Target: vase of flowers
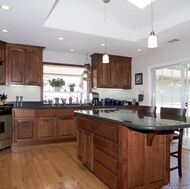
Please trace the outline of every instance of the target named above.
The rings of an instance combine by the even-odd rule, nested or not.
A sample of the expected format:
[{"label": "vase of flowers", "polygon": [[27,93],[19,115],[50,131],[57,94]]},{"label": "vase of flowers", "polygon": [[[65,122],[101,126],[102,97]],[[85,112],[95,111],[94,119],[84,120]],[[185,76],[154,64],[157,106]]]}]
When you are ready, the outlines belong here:
[{"label": "vase of flowers", "polygon": [[55,79],[49,80],[50,87],[51,85],[54,89],[54,91],[59,92],[63,85],[64,86],[65,85],[65,81],[63,79],[59,78]]},{"label": "vase of flowers", "polygon": [[67,86],[70,88],[70,92],[74,92],[74,87],[77,85],[75,83],[71,83]]}]

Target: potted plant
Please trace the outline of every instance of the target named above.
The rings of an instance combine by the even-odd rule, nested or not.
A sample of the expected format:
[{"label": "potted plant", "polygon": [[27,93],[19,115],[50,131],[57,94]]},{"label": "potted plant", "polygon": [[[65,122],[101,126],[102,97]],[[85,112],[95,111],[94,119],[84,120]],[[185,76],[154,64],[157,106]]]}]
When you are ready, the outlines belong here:
[{"label": "potted plant", "polygon": [[77,85],[75,83],[71,83],[68,85],[70,88],[70,92],[74,92],[74,87]]},{"label": "potted plant", "polygon": [[61,87],[65,85],[65,81],[63,79],[59,78],[50,80],[49,81],[50,86],[54,87],[55,92],[56,91],[60,91]]}]

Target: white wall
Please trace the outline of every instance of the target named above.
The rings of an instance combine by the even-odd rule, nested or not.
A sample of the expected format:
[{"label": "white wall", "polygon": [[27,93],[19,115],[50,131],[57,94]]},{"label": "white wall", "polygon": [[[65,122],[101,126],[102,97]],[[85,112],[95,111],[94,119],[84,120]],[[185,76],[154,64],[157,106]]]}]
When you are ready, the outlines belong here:
[{"label": "white wall", "polygon": [[[141,103],[145,105],[150,105],[151,103],[151,69],[154,68],[162,66],[174,64],[190,60],[190,46],[189,42],[182,43],[178,42],[178,43],[171,45],[165,45],[164,49],[162,50],[159,49],[159,45],[157,49],[150,49],[150,53],[145,55],[136,57],[132,59],[132,73],[133,77],[132,86],[132,93],[137,97],[140,92],[144,90],[144,101]],[[134,77],[135,73],[143,73],[143,85],[135,85],[135,79]]]}]

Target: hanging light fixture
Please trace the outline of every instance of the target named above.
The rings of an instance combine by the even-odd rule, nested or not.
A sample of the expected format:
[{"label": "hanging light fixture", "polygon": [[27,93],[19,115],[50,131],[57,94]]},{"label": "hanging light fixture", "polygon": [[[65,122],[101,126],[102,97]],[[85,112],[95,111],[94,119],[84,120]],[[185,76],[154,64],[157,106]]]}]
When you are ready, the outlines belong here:
[{"label": "hanging light fixture", "polygon": [[148,38],[148,48],[154,48],[158,47],[157,40],[157,38],[153,30],[153,0],[151,0],[151,27],[152,31],[150,32],[150,36]]},{"label": "hanging light fixture", "polygon": [[110,2],[110,0],[103,0],[105,4],[105,52],[102,59],[102,63],[109,63],[109,57],[107,53],[107,34],[106,21],[106,4]]},{"label": "hanging light fixture", "polygon": [[86,60],[84,64],[85,69],[86,68],[83,73],[83,75],[86,75],[86,77],[83,77],[83,80],[88,81],[92,80],[91,79],[90,75],[91,73],[90,69],[89,71],[90,67],[90,63],[89,56],[90,55],[86,54]]}]

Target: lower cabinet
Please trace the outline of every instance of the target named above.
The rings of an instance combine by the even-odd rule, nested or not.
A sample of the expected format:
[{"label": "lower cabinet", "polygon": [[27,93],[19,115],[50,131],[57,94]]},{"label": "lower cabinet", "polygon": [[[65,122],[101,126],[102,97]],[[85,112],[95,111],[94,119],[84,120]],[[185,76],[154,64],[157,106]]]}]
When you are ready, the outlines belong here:
[{"label": "lower cabinet", "polygon": [[13,109],[13,127],[12,125],[13,131],[13,138],[12,147],[26,146],[39,145],[37,144],[51,143],[69,141],[76,141],[76,127],[74,119],[74,113],[75,109],[58,109],[54,108],[50,109],[24,109],[26,108],[20,109],[21,108],[17,109]]},{"label": "lower cabinet", "polygon": [[77,156],[80,161],[88,168],[91,170],[93,170],[93,133],[84,129],[78,128],[77,131],[77,139],[78,137],[77,144],[78,148],[77,152]]},{"label": "lower cabinet", "polygon": [[49,140],[56,139],[57,135],[56,120],[56,111],[54,110],[36,110],[37,123],[38,131],[38,139],[41,140]]},{"label": "lower cabinet", "polygon": [[57,118],[58,134],[58,138],[63,139],[72,139],[76,140],[76,127],[74,119],[74,110],[57,110]]},{"label": "lower cabinet", "polygon": [[36,141],[37,138],[36,133],[36,125],[35,112],[36,111],[27,109],[24,111],[20,110],[16,111],[13,110],[13,141],[12,139],[13,145],[17,143],[22,143],[26,144],[27,142],[31,142]]},{"label": "lower cabinet", "polygon": [[56,131],[57,133],[56,124],[56,118],[54,117],[40,117],[38,120],[39,137],[39,140],[47,140],[56,139]]},{"label": "lower cabinet", "polygon": [[93,121],[82,118],[77,118],[77,156],[80,161],[88,168],[92,171],[111,188],[118,188],[118,181],[119,163],[118,158],[119,160],[118,137],[118,130],[116,126],[112,124],[102,124],[102,121],[97,124]]}]

